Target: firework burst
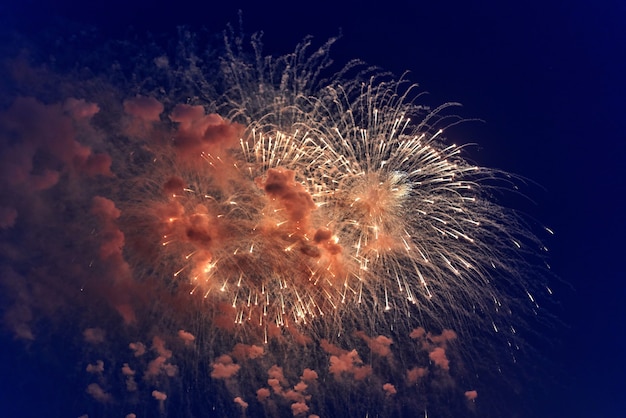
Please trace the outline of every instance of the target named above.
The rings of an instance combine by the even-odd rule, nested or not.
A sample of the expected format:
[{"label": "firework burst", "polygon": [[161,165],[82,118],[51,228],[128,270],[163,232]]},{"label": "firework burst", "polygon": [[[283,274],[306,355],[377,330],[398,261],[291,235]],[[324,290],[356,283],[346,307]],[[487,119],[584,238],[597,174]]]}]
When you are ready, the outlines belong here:
[{"label": "firework burst", "polygon": [[[379,81],[376,76],[345,79],[342,74],[321,87],[309,88],[317,76],[306,69],[323,66],[330,43],[305,61],[305,43],[293,54],[261,68],[248,69],[261,75],[256,79],[245,71],[247,67],[232,55],[223,66],[234,71],[227,75],[234,88],[228,89],[224,106],[231,121],[241,121],[242,131],[229,146],[197,153],[205,168],[193,167],[193,174],[169,180],[180,187],[171,200],[182,207],[180,216],[169,217],[163,245],[174,248],[171,253],[185,254],[185,260],[173,275],[191,277],[195,289],[233,303],[236,323],[305,323],[319,317],[372,314],[397,309],[409,315],[415,305],[428,322],[441,323],[441,310],[451,311],[458,322],[474,322],[476,309],[497,329],[498,312],[507,299],[491,283],[499,280],[527,291],[517,268],[523,261],[521,245],[539,248],[537,241],[523,231],[513,212],[494,203],[489,193],[496,181],[511,181],[511,176],[467,163],[461,156],[461,147],[439,141],[445,129],[459,122],[459,117],[443,113],[455,103],[449,103],[429,112],[409,98],[415,86],[400,80]],[[279,86],[263,79],[264,75],[281,79]],[[184,242],[190,244],[183,250],[170,244]],[[173,166],[157,170],[171,174]]]},{"label": "firework burst", "polygon": [[[533,286],[525,280],[528,260],[544,248],[515,212],[497,204],[491,194],[519,179],[471,164],[462,156],[463,148],[445,141],[446,131],[463,120],[451,112],[458,104],[449,103],[432,110],[418,104],[417,86],[354,62],[325,79],[331,65],[328,53],[334,38],[310,55],[308,38],[290,55],[274,59],[261,55],[259,38],[252,39],[256,57],[250,63],[228,38],[217,80],[206,80],[194,63],[180,79],[201,88],[197,97],[186,102],[149,89],[134,97],[120,99],[102,98],[104,105],[73,99],[51,106],[21,97],[4,113],[5,131],[21,137],[25,148],[4,141],[13,156],[29,158],[42,165],[32,170],[7,165],[2,193],[21,196],[21,202],[1,210],[6,238],[10,239],[18,212],[18,229],[40,231],[43,223],[23,209],[34,202],[60,200],[50,211],[63,222],[45,228],[69,241],[84,236],[74,252],[51,251],[46,243],[22,240],[21,248],[68,264],[66,300],[80,295],[86,305],[98,293],[121,318],[125,328],[115,339],[129,342],[133,357],[144,358],[149,339],[156,359],[125,362],[121,370],[127,392],[137,392],[140,382],[164,412],[166,402],[186,402],[167,397],[168,382],[180,374],[182,383],[197,382],[202,370],[211,370],[206,390],[226,391],[236,399],[227,406],[217,401],[226,415],[236,406],[268,415],[306,416],[308,411],[338,415],[376,411],[384,415],[402,414],[404,406],[390,407],[390,399],[413,399],[416,386],[453,387],[451,375],[462,370],[467,357],[452,350],[455,340],[476,342],[490,328],[512,355],[519,349],[512,313],[519,307],[538,308]],[[69,142],[39,141],[18,118],[30,112],[75,139]],[[356,400],[333,393],[353,389],[356,381],[370,388],[371,402],[349,408],[342,404]],[[91,308],[90,323],[103,323],[82,333],[87,344],[102,343],[106,316]],[[30,322],[10,307],[6,322],[22,337],[33,338]],[[104,405],[124,395],[92,383],[86,392]],[[167,57],[155,57],[157,70],[173,77]],[[425,411],[433,389],[408,404]],[[69,214],[89,208],[87,222],[76,222]],[[87,373],[104,373],[104,361],[88,364]],[[465,386],[462,398],[473,403],[478,393]],[[223,86],[221,94],[205,87],[218,80]],[[16,271],[23,261],[15,259],[5,265]],[[32,196],[20,190],[25,181],[32,185]],[[137,369],[144,369],[142,382],[134,380]],[[57,198],[39,192],[54,187]],[[17,279],[4,285],[20,290]],[[197,370],[185,378],[182,369]],[[23,180],[9,179],[18,171]],[[196,356],[180,354],[192,348]]]}]

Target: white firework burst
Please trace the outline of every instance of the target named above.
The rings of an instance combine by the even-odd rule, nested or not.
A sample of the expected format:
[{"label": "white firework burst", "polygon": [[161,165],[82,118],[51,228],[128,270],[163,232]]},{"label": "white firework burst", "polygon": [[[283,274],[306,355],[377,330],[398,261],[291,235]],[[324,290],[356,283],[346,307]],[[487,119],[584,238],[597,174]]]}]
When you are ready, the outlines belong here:
[{"label": "white firework burst", "polygon": [[[456,103],[445,104],[431,111],[414,103],[411,95],[416,86],[380,75],[370,68],[349,79],[345,76],[359,66],[355,62],[325,83],[318,83],[319,72],[329,64],[328,51],[333,39],[310,57],[306,54],[308,41],[300,45],[295,53],[274,61],[257,55],[256,65],[245,64],[231,52],[222,63],[228,85],[222,109],[229,119],[244,126],[237,148],[230,149],[227,156],[202,155],[209,165],[222,167],[217,175],[229,180],[231,190],[224,194],[222,181],[214,182],[215,173],[192,180],[185,206],[191,211],[208,196],[220,209],[213,213],[234,235],[224,246],[211,244],[210,255],[193,246],[185,254],[199,254],[204,274],[191,265],[192,279],[207,294],[219,289],[218,299],[229,300],[237,311],[233,320],[238,323],[302,323],[324,316],[325,321],[361,317],[366,312],[382,319],[381,312],[398,310],[408,318],[412,312],[419,312],[422,320],[441,327],[485,323],[497,330],[508,328],[508,297],[503,288],[522,290],[532,297],[523,278],[524,251],[534,251],[539,242],[524,230],[515,213],[495,203],[490,193],[496,181],[509,182],[511,177],[497,171],[472,165],[461,157],[462,147],[444,143],[444,130],[461,121],[459,117],[444,113]],[[223,168],[228,164],[234,166],[236,175]]]}]

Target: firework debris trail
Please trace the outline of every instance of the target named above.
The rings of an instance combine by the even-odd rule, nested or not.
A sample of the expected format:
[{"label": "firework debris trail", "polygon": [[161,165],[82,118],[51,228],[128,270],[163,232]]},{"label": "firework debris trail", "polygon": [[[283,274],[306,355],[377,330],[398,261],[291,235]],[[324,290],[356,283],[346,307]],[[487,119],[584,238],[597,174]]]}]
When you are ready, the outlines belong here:
[{"label": "firework debris trail", "polygon": [[[207,100],[193,99],[185,103],[162,93],[125,95],[109,84],[105,95],[88,94],[66,78],[55,99],[37,97],[44,79],[58,77],[17,57],[7,67],[18,89],[0,113],[2,141],[0,227],[2,247],[3,322],[16,338],[29,342],[52,337],[61,327],[75,329],[75,346],[83,346],[83,406],[93,417],[113,408],[129,417],[156,413],[200,416],[216,409],[224,415],[319,416],[375,413],[386,415],[450,408],[472,409],[478,396],[471,378],[470,350],[458,346],[484,340],[476,349],[487,363],[518,354],[515,311],[519,305],[537,311],[536,286],[526,280],[528,260],[543,247],[515,213],[492,202],[491,191],[516,179],[469,163],[461,157],[461,147],[444,143],[444,130],[460,121],[447,104],[433,110],[415,104],[415,86],[354,63],[323,82],[320,74],[330,66],[328,51],[334,39],[309,55],[307,38],[292,54],[274,59],[261,56],[258,37],[253,40],[257,58],[248,61],[231,40],[220,64],[223,92]],[[155,73],[179,74],[165,56],[154,56]],[[193,66],[186,74],[200,86],[209,84]],[[509,347],[505,356],[487,347],[493,342]],[[446,406],[436,405],[443,392]]]}]

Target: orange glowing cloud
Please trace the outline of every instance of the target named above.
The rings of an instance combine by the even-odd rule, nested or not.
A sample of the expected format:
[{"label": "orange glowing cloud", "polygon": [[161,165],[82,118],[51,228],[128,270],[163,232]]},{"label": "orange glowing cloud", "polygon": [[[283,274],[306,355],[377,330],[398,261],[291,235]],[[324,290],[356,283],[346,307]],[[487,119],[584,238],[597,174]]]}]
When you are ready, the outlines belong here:
[{"label": "orange glowing cloud", "polygon": [[466,391],[464,394],[467,400],[472,401],[474,401],[478,396],[477,392],[476,390],[472,390],[470,391]]},{"label": "orange glowing cloud", "polygon": [[227,379],[232,377],[239,371],[240,367],[238,364],[234,364],[232,358],[227,354],[221,356],[213,363],[211,365],[212,368],[211,377],[218,379]]}]

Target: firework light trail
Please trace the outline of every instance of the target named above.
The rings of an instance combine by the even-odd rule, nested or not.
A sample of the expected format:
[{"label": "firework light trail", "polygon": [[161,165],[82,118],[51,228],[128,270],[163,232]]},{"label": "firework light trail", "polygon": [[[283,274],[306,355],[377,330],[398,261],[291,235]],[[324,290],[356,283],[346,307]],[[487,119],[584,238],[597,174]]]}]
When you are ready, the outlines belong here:
[{"label": "firework light trail", "polygon": [[538,292],[550,290],[528,279],[529,260],[540,260],[542,245],[515,212],[497,204],[491,194],[512,187],[518,179],[465,161],[462,148],[444,140],[446,130],[460,122],[452,102],[431,110],[418,104],[417,86],[354,62],[328,78],[330,41],[311,54],[308,38],[291,54],[278,58],[264,57],[255,36],[251,58],[229,34],[223,56],[206,69],[186,54],[184,69],[173,56],[155,54],[141,71],[153,74],[137,84],[138,70],[121,82],[123,72],[90,78],[56,74],[19,56],[5,68],[15,86],[2,111],[2,283],[5,289],[4,325],[18,338],[30,343],[53,340],[63,330],[83,353],[75,358],[81,369],[81,403],[67,412],[92,416],[236,416],[402,416],[437,412],[442,416],[469,413],[476,407],[480,377],[516,361],[521,351],[517,330],[519,312],[538,312]]}]

